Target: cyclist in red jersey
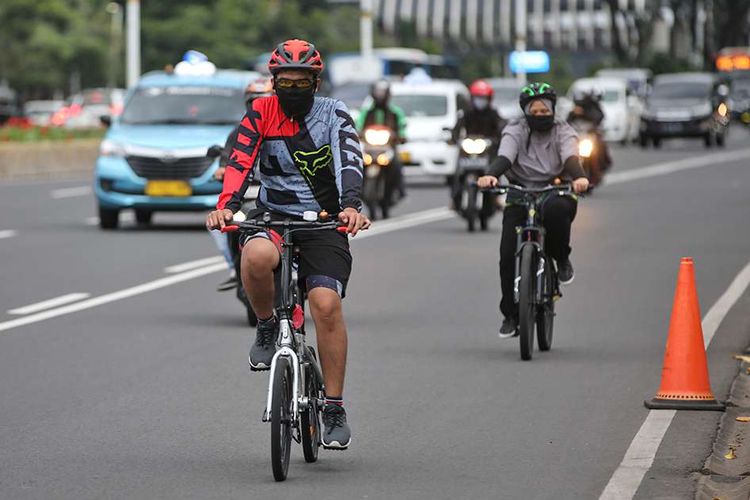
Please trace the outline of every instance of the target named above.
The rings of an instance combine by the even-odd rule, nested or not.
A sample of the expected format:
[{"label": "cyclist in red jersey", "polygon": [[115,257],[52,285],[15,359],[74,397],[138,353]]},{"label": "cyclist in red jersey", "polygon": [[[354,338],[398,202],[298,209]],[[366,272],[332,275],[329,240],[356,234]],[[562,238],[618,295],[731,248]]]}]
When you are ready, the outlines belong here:
[{"label": "cyclist in red jersey", "polygon": [[[224,187],[216,210],[208,215],[206,225],[211,228],[222,228],[240,208],[244,192],[257,159],[258,179],[261,185],[257,202],[258,211],[249,218],[266,211],[279,218],[300,218],[305,211],[328,212],[347,226],[352,235],[369,227],[370,221],[361,213],[362,161],[359,139],[346,106],[340,101],[315,95],[323,65],[322,57],[311,43],[301,40],[289,40],[278,45],[272,54],[269,64],[275,95],[256,99],[242,120],[224,178]],[[298,232],[294,240],[300,248],[299,282],[305,287],[316,329],[317,341],[326,390],[326,403],[323,414],[325,428],[322,439],[325,448],[345,449],[350,445],[351,435],[342,400],[347,350],[347,336],[341,305],[351,270],[351,256],[347,237],[335,231]],[[252,370],[268,370],[274,351],[279,326],[274,313],[274,271],[280,263],[279,251],[265,231],[243,236],[241,271],[242,283],[259,320],[255,342],[250,351],[249,362]]]}]

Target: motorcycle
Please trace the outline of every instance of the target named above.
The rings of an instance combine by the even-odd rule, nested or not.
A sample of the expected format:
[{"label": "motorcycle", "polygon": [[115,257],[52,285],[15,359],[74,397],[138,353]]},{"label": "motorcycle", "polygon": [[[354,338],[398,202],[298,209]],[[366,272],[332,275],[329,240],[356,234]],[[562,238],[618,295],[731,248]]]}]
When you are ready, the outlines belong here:
[{"label": "motorcycle", "polygon": [[396,185],[396,178],[398,174],[395,164],[397,159],[395,143],[397,139],[390,128],[380,125],[370,125],[364,129],[362,136],[363,140],[364,179],[363,192],[363,200],[368,209],[371,219],[377,219],[379,209],[383,219],[387,219],[390,214],[390,210],[394,203],[393,196]]},{"label": "motorcycle", "polygon": [[606,146],[603,142],[600,135],[591,123],[582,119],[574,119],[569,122],[579,134],[578,145],[578,154],[585,172],[590,182],[590,190],[599,185],[610,166],[605,153]]},{"label": "motorcycle", "polygon": [[[241,232],[230,232],[223,235],[227,238],[229,251],[231,256],[235,271],[235,276],[241,276],[240,268],[241,258],[240,240]],[[242,304],[245,309],[248,323],[251,327],[257,326],[258,319],[245,293],[244,288],[240,281],[236,289],[236,297]],[[256,182],[251,184],[246,193],[242,209],[234,215],[235,221],[243,221],[245,217],[245,212],[253,206],[246,206],[250,204],[257,198],[259,186]],[[217,144],[208,149],[207,156],[216,158],[222,154],[223,148]]]},{"label": "motorcycle", "polygon": [[460,141],[459,156],[457,167],[457,174],[454,181],[454,206],[456,210],[467,222],[468,230],[474,233],[478,219],[482,231],[487,231],[489,224],[489,220],[498,211],[497,195],[490,193],[480,193],[476,185],[477,179],[486,173],[491,163],[494,142],[489,138],[478,136],[469,136]]}]

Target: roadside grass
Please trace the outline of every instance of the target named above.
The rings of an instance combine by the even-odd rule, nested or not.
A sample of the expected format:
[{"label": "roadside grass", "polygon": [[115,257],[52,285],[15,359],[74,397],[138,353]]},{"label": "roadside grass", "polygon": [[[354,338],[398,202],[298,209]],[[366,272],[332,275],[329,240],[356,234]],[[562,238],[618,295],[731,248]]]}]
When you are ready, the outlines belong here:
[{"label": "roadside grass", "polygon": [[6,126],[0,127],[0,143],[29,143],[45,141],[70,141],[80,139],[89,139],[102,138],[106,131],[106,128],[80,129],[67,129],[60,127],[41,127],[24,125],[20,126]]}]

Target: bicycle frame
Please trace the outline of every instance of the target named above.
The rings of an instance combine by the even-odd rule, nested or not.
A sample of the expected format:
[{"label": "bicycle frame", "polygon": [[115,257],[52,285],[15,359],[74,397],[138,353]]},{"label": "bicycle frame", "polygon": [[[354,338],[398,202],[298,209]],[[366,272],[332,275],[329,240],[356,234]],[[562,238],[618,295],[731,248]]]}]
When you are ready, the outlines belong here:
[{"label": "bicycle frame", "polygon": [[523,247],[527,245],[534,245],[538,258],[536,276],[536,285],[534,289],[534,302],[538,304],[544,301],[544,297],[542,295],[544,287],[544,276],[546,269],[546,254],[544,250],[546,230],[538,221],[539,207],[539,196],[530,195],[525,197],[525,203],[527,207],[527,217],[525,225],[516,227],[517,239],[517,249],[515,259],[514,296],[514,302],[519,303],[519,295],[521,275],[521,255]]}]

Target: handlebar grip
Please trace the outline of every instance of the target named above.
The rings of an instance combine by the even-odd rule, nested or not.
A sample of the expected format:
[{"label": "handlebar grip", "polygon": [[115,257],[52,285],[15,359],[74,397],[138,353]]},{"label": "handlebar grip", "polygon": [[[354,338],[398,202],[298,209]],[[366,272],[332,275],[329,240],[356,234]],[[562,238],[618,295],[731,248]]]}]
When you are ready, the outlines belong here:
[{"label": "handlebar grip", "polygon": [[226,233],[235,232],[239,230],[239,226],[237,225],[226,225],[225,227],[221,228],[221,232],[224,233]]},{"label": "handlebar grip", "polygon": [[348,228],[348,226],[340,226],[336,228],[336,231],[343,234],[347,234],[349,233]]}]

